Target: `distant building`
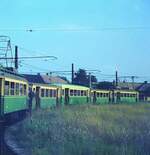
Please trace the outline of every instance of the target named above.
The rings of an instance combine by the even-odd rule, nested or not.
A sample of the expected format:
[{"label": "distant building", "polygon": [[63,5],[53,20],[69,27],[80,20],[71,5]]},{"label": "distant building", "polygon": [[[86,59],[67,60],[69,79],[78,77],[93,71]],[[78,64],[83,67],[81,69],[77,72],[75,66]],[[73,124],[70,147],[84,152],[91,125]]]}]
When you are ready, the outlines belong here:
[{"label": "distant building", "polygon": [[136,87],[138,87],[142,84],[140,83],[134,83],[134,84],[131,82],[119,82],[118,85],[119,88],[121,89],[130,90],[134,90],[138,88]]},{"label": "distant building", "polygon": [[146,101],[150,101],[150,83],[145,82],[138,87],[137,88],[136,90],[139,91],[139,96],[140,100]]},{"label": "distant building", "polygon": [[30,74],[23,74],[23,76],[27,79],[29,83],[36,83],[51,84],[66,84],[69,82],[65,80],[58,76],[54,76],[44,75],[38,74],[34,75]]}]

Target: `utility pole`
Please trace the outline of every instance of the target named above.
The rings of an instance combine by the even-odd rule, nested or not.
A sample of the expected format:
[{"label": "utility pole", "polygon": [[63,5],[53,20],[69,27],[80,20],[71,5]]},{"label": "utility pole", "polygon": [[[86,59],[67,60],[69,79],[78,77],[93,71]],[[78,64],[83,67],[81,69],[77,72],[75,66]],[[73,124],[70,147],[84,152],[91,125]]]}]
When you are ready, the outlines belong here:
[{"label": "utility pole", "polygon": [[118,71],[117,70],[115,75],[116,77],[116,87],[118,87]]},{"label": "utility pole", "polygon": [[18,46],[15,46],[15,69],[18,70]]},{"label": "utility pole", "polygon": [[132,86],[134,90],[135,88],[134,84],[135,80],[134,82],[135,76],[131,76],[132,82]]},{"label": "utility pole", "polygon": [[74,82],[74,64],[72,62],[72,85]]},{"label": "utility pole", "polygon": [[91,89],[92,88],[91,77],[91,73],[89,73],[89,88]]}]

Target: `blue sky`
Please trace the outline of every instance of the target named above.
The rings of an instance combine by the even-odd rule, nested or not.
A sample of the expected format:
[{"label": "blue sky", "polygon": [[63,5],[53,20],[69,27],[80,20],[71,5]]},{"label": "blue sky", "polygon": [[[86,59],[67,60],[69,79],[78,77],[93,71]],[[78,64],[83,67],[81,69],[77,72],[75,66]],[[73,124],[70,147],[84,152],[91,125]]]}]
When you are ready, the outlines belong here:
[{"label": "blue sky", "polygon": [[[35,72],[41,71],[60,70],[70,70],[72,61],[77,68],[94,69],[99,69],[105,74],[113,74],[116,68],[118,69],[121,75],[128,75],[149,76],[146,80],[150,80],[150,74],[149,69],[150,63],[149,59],[150,41],[150,29],[137,29],[117,30],[91,31],[104,28],[135,27],[150,27],[150,4],[149,0],[104,0],[51,0],[23,0],[25,1],[17,0],[1,0],[0,9],[0,34],[10,36],[12,43],[29,50],[20,49],[19,54],[21,56],[32,56],[44,54],[45,55],[54,55],[58,57],[58,60],[52,61],[34,60],[26,61],[27,65],[22,65],[19,71],[26,72],[32,71]],[[26,31],[26,29],[31,29],[36,30],[31,33]],[[1,30],[3,29],[10,29],[7,31]],[[101,79],[104,77],[100,76],[98,77]],[[67,31],[59,31],[64,29]]]}]

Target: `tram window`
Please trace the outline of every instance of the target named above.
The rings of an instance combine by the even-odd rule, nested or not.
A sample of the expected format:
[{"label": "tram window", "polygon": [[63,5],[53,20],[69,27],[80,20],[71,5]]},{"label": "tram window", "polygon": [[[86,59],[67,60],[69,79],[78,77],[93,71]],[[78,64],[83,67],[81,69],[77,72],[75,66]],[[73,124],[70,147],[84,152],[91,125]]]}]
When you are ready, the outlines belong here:
[{"label": "tram window", "polygon": [[56,97],[56,90],[53,90],[53,97]]},{"label": "tram window", "polygon": [[16,83],[16,85],[15,89],[16,95],[19,95],[19,83]]},{"label": "tram window", "polygon": [[50,90],[48,88],[48,97],[50,97]]},{"label": "tram window", "polygon": [[62,96],[64,96],[64,89],[62,89],[61,92]]},{"label": "tram window", "polygon": [[5,81],[5,95],[9,95],[9,82],[7,81]]},{"label": "tram window", "polygon": [[23,91],[24,89],[24,95],[27,95],[27,89],[26,85],[22,86],[24,87]]},{"label": "tram window", "polygon": [[74,96],[77,96],[77,90],[74,90]]},{"label": "tram window", "polygon": [[77,90],[77,95],[80,96],[80,90]]},{"label": "tram window", "polygon": [[10,95],[14,95],[14,82],[11,82]]},{"label": "tram window", "polygon": [[70,96],[73,96],[73,90],[70,90]]},{"label": "tram window", "polygon": [[48,89],[46,89],[46,97],[48,97]]},{"label": "tram window", "polygon": [[23,84],[20,84],[20,94],[22,97],[23,93]]},{"label": "tram window", "polygon": [[84,96],[84,91],[82,89],[81,94],[81,96]]},{"label": "tram window", "polygon": [[109,95],[110,94],[106,93],[106,97],[109,97]]},{"label": "tram window", "polygon": [[100,93],[100,97],[103,97],[103,93]]},{"label": "tram window", "polygon": [[44,97],[44,89],[41,89],[41,97]]},{"label": "tram window", "polygon": [[53,92],[51,88],[50,91],[50,97],[53,97]]},{"label": "tram window", "polygon": [[101,96],[100,95],[100,93],[97,93],[97,97]]},{"label": "tram window", "polygon": [[87,91],[84,91],[84,96],[87,96]]}]

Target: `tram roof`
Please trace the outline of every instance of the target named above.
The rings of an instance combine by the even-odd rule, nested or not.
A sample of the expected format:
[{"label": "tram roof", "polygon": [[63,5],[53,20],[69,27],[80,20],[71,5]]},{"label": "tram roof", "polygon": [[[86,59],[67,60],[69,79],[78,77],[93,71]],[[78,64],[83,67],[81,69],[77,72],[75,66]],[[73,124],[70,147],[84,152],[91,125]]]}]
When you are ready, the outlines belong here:
[{"label": "tram roof", "polygon": [[57,86],[62,88],[63,89],[67,88],[72,89],[86,90],[89,90],[89,88],[84,86],[79,85],[65,84],[53,84],[53,86]]}]

